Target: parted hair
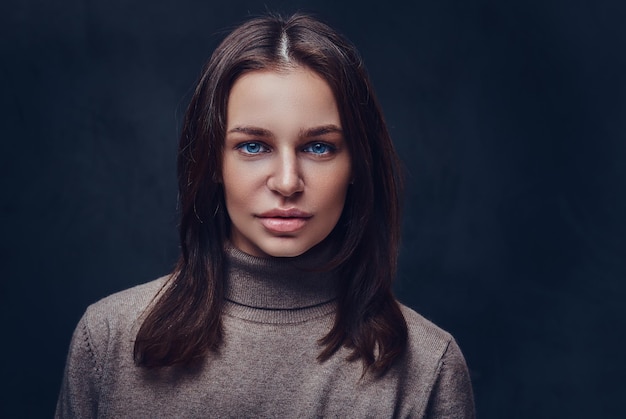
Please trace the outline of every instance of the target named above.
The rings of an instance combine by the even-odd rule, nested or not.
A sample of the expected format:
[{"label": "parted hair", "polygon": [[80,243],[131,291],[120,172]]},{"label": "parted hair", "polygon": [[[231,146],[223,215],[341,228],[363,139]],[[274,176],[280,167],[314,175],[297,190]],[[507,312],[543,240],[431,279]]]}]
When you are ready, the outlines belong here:
[{"label": "parted hair", "polygon": [[187,364],[203,359],[210,351],[218,351],[223,340],[222,310],[225,297],[226,261],[224,246],[230,235],[230,221],[225,205],[221,176],[228,96],[234,83],[243,73],[258,70],[286,71],[299,65],[313,70],[328,83],[336,100],[346,143],[350,153],[353,181],[348,190],[343,212],[329,239],[334,240],[337,251],[328,267],[340,272],[338,306],[333,327],[320,341],[319,362],[326,361],[342,347],[349,349],[349,361],[362,360],[365,371],[382,375],[405,350],[407,339],[407,326],[399,306],[392,294],[392,283],[396,273],[399,240],[401,176],[398,161],[379,105],[359,54],[349,41],[325,24],[308,15],[297,14],[287,17],[271,15],[249,20],[232,31],[215,50],[202,72],[185,115],[179,144],[178,169],[181,255],[169,283],[148,311],[136,336],[134,355],[136,364],[148,368]]}]

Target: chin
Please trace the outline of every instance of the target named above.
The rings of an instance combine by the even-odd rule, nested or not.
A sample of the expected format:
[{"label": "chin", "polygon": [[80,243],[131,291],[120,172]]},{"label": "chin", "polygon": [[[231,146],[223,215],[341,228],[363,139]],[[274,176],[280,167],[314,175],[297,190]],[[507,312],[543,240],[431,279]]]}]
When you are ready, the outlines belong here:
[{"label": "chin", "polygon": [[279,238],[279,243],[269,243],[260,249],[269,256],[274,257],[296,257],[305,253],[316,245],[318,243],[295,243],[293,239],[285,238]]},{"label": "chin", "polygon": [[305,253],[310,249],[308,248],[302,250],[290,248],[286,248],[284,249],[269,249],[265,252],[268,256],[273,257],[285,257],[283,258],[292,257],[296,257],[301,255]]}]

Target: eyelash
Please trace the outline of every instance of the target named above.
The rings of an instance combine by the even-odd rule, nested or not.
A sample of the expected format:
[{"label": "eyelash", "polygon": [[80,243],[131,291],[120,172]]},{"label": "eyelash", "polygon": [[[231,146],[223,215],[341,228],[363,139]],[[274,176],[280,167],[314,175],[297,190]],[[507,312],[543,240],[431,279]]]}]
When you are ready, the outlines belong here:
[{"label": "eyelash", "polygon": [[[330,144],[322,142],[314,142],[316,143],[311,143],[307,145],[306,146],[303,150],[310,150],[312,151],[307,151],[315,155],[322,156],[323,156],[334,153],[336,151],[336,147]],[[325,147],[325,152],[319,153],[313,152],[312,149],[317,146],[321,146]]]},{"label": "eyelash", "polygon": [[[236,149],[238,150],[242,150],[243,153],[249,155],[256,155],[262,153],[269,152],[269,148],[267,146],[260,142],[256,141],[250,141],[237,145]],[[265,149],[262,151],[260,150],[256,152],[252,152],[244,149],[247,147],[252,145],[260,146],[258,147],[261,149]]]},{"label": "eyelash", "polygon": [[[308,144],[301,149],[303,151],[311,154],[315,156],[326,156],[334,153],[337,149],[334,145],[323,142],[314,142]],[[236,149],[242,151],[243,154],[250,155],[258,155],[258,154],[270,152],[270,150],[268,146],[259,141],[249,141],[240,144],[236,146]],[[317,153],[313,151],[313,147],[317,147],[321,146],[325,148],[323,152]],[[259,148],[256,152],[245,149],[250,146],[255,146]]]}]

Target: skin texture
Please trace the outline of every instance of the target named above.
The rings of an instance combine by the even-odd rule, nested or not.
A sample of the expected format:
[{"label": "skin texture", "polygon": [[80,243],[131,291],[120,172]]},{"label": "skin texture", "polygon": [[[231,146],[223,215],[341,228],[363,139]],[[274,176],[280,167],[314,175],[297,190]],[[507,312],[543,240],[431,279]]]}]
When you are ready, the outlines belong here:
[{"label": "skin texture", "polygon": [[350,155],[342,133],[340,117],[332,91],[324,80],[308,68],[296,67],[285,71],[263,70],[246,73],[237,80],[231,89],[227,110],[227,131],[224,150],[222,179],[227,210],[232,222],[231,241],[239,249],[254,256],[294,257],[302,254],[325,239],[334,228],[342,212],[351,177]]}]

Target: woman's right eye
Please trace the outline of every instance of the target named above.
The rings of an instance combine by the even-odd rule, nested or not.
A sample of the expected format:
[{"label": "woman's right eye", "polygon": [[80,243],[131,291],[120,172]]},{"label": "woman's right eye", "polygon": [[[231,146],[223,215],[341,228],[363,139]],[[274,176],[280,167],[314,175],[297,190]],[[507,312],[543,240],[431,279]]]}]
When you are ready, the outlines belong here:
[{"label": "woman's right eye", "polygon": [[241,144],[236,148],[246,154],[257,154],[269,151],[267,147],[261,143],[259,142],[248,142]]}]

